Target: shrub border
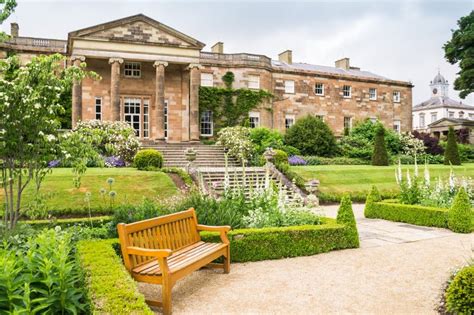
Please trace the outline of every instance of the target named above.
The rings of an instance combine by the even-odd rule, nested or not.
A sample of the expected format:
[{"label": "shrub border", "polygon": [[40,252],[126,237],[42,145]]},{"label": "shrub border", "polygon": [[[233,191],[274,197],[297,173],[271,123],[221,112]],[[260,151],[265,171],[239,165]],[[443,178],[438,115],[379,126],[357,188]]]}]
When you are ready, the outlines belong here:
[{"label": "shrub border", "polygon": [[72,226],[78,224],[85,224],[90,225],[91,221],[93,226],[96,227],[103,225],[103,224],[111,222],[112,218],[111,216],[96,216],[91,218],[87,217],[76,218],[54,219],[48,220],[44,219],[40,220],[22,220],[18,223],[24,224],[28,224],[35,228],[40,228],[38,229],[57,226],[61,226],[63,228]]}]

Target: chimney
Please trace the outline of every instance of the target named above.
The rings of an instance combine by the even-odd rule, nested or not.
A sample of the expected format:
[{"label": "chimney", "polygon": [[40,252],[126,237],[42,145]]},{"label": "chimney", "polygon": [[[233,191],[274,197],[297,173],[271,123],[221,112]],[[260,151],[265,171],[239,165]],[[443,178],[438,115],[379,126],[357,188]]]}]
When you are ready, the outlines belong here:
[{"label": "chimney", "polygon": [[224,52],[224,43],[222,42],[218,42],[212,46],[211,49],[212,52],[215,53],[223,54]]},{"label": "chimney", "polygon": [[339,60],[336,60],[335,63],[335,67],[338,68],[345,70],[349,70],[350,68],[350,59],[346,57],[347,58],[343,58]]},{"label": "chimney", "polygon": [[14,38],[19,37],[19,25],[16,23],[11,23],[11,29],[10,36]]},{"label": "chimney", "polygon": [[292,64],[292,51],[290,50],[286,50],[278,55],[278,58],[280,62],[283,62],[288,64]]}]

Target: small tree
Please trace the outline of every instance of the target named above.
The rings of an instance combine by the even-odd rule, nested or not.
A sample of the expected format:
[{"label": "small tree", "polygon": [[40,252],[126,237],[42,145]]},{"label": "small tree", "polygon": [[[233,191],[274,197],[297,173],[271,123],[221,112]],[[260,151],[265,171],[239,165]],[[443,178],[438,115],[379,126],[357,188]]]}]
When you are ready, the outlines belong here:
[{"label": "small tree", "polygon": [[14,228],[19,217],[23,192],[30,182],[34,181],[38,191],[44,176],[49,172],[48,163],[66,153],[61,150],[58,132],[59,124],[57,115],[63,111],[60,101],[60,94],[71,85],[74,80],[83,80],[85,73],[81,67],[72,66],[66,69],[62,67],[63,56],[57,55],[35,57],[25,66],[21,67],[17,57],[11,57],[0,61],[0,123],[0,157],[2,176],[2,186],[4,190],[5,202],[4,224],[8,228]]},{"label": "small tree", "polygon": [[452,231],[460,233],[469,233],[474,229],[472,224],[474,216],[474,212],[471,208],[471,203],[468,195],[463,187],[461,187],[457,194],[451,207],[448,214],[448,226]]},{"label": "small tree", "polygon": [[321,119],[311,115],[309,115],[301,119],[297,120],[293,126],[287,130],[285,137],[286,144],[294,147],[300,150],[301,154],[306,155],[329,156],[333,156],[337,150],[337,144],[333,132],[325,122]]},{"label": "small tree", "polygon": [[382,200],[379,192],[375,185],[373,185],[371,189],[371,190],[367,196],[364,211],[364,217],[369,218],[373,217],[374,213],[374,203]]},{"label": "small tree", "polygon": [[461,165],[460,157],[457,143],[455,133],[453,127],[449,127],[448,135],[447,140],[447,145],[445,151],[444,160],[444,164],[447,165]]},{"label": "small tree", "polygon": [[387,166],[389,163],[388,155],[386,147],[385,138],[385,131],[384,127],[380,124],[377,128],[374,143],[374,148],[372,156],[372,165],[379,166]]}]

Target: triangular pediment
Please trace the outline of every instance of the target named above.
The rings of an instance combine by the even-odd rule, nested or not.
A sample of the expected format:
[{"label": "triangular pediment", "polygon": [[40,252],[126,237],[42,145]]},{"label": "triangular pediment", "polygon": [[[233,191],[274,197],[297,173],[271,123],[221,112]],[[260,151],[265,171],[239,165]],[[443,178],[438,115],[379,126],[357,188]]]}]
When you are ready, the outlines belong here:
[{"label": "triangular pediment", "polygon": [[94,39],[121,42],[161,45],[188,48],[202,49],[205,45],[195,39],[142,14],[128,17],[69,33],[69,38]]}]

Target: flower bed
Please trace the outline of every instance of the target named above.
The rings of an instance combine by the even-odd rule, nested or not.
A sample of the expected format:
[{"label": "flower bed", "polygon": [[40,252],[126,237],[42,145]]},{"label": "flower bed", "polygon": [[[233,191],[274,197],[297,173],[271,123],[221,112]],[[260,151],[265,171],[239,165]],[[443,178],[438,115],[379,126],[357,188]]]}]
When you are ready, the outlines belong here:
[{"label": "flower bed", "polygon": [[458,194],[451,209],[407,204],[395,203],[393,199],[388,202],[382,201],[376,188],[374,186],[367,198],[364,212],[365,218],[375,218],[424,226],[430,226],[444,228],[448,228],[459,233],[469,233],[474,230],[474,210],[470,208],[470,204],[466,194],[462,188]]}]

